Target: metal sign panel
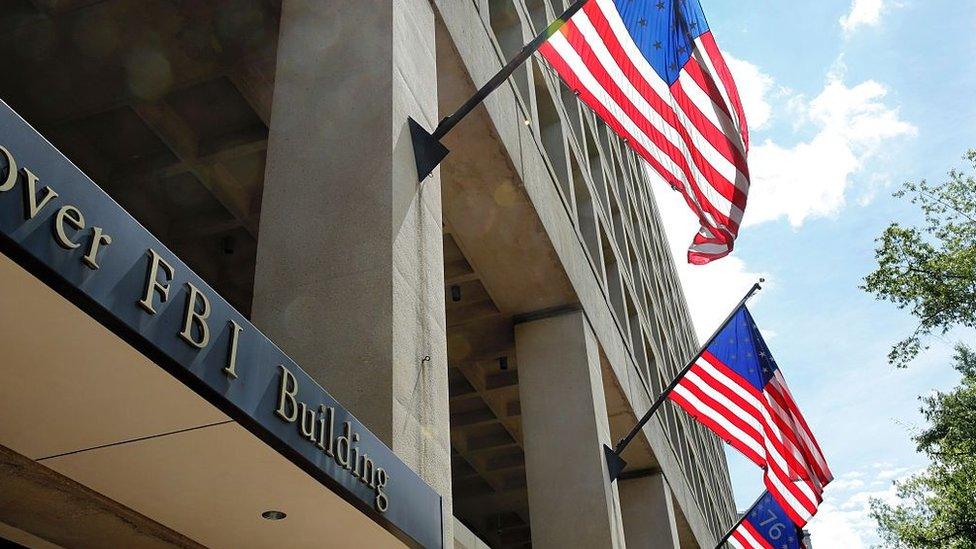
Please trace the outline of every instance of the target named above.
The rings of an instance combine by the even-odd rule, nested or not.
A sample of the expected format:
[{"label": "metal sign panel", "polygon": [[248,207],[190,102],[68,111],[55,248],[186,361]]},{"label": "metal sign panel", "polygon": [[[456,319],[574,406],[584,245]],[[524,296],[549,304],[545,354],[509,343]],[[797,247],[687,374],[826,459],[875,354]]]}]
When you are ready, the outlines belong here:
[{"label": "metal sign panel", "polygon": [[114,332],[313,477],[413,546],[442,547],[441,497],[294,362],[10,108],[0,100],[0,250]]}]

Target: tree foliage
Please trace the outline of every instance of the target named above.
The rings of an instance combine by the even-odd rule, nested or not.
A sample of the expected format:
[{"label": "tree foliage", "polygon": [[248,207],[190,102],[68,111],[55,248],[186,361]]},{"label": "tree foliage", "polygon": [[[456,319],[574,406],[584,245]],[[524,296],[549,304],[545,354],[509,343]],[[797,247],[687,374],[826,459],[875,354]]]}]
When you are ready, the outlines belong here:
[{"label": "tree foliage", "polygon": [[[925,223],[918,227],[907,227],[893,222],[877,240],[877,269],[865,278],[863,289],[912,313],[920,322],[914,332],[894,346],[888,360],[903,368],[925,348],[925,337],[935,333],[944,333],[956,326],[976,328],[976,178],[953,169],[945,182],[933,185],[925,181],[907,184],[895,195],[907,198],[921,209]],[[929,457],[930,465],[922,472],[896,484],[897,503],[872,500],[872,514],[878,523],[880,535],[886,546],[910,549],[931,548],[976,549],[976,352],[961,344],[957,348],[954,367],[962,374],[962,382],[951,391],[922,398],[922,412],[928,427],[913,437],[919,451]],[[976,150],[970,150],[965,157],[976,171]]]},{"label": "tree foliage", "polygon": [[931,463],[925,471],[895,485],[900,502],[894,506],[877,499],[871,502],[872,514],[879,524],[879,532],[886,546],[909,549],[924,548],[976,549],[976,353],[960,344],[957,348],[955,368],[963,375],[961,384],[948,393],[938,393],[922,399],[922,412],[929,427],[914,437],[918,450],[930,457]]},{"label": "tree foliage", "polygon": [[[893,302],[900,308],[908,310],[920,321],[915,331],[892,348],[888,358],[895,366],[904,367],[925,348],[925,337],[935,332],[943,334],[955,326],[976,327],[976,180],[971,174],[951,169],[945,182],[933,185],[925,181],[907,183],[895,196],[906,197],[920,208],[925,222],[919,227],[907,227],[893,222],[876,241],[877,269],[865,278],[862,288],[880,298]],[[976,171],[976,150],[970,150],[965,157]]]}]

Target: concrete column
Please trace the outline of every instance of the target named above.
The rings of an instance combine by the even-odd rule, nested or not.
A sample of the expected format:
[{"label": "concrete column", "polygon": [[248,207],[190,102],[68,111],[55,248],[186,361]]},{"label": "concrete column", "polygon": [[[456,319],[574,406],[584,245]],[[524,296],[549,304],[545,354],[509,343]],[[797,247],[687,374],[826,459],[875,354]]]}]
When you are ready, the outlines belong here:
[{"label": "concrete column", "polygon": [[658,473],[649,476],[618,481],[625,535],[628,547],[632,549],[679,549],[679,543],[675,515],[670,490],[662,474]]},{"label": "concrete column", "polygon": [[624,547],[624,536],[616,485],[609,482],[601,444],[611,444],[601,371],[601,360],[597,342],[581,311],[519,324],[515,329],[525,459],[533,548],[589,547],[598,548]]},{"label": "concrete column", "polygon": [[283,0],[255,279],[253,321],[447,500],[445,516],[451,518],[450,443],[443,268],[442,229],[439,174],[418,185],[407,121],[409,115],[431,128],[437,121],[435,46],[435,16],[427,0],[359,0],[353,1]]}]

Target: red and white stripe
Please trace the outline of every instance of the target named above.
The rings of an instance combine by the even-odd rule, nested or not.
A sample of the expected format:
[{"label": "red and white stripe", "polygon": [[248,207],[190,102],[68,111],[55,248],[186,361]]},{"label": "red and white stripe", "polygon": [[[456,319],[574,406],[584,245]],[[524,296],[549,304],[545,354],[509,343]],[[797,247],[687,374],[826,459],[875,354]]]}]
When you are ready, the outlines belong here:
[{"label": "red and white stripe", "polygon": [[824,457],[778,371],[761,392],[706,350],[676,385],[669,398],[760,467],[766,469],[765,484],[798,526],[803,526],[814,513],[822,500],[823,488],[832,478]]},{"label": "red and white stripe", "polygon": [[809,465],[813,474],[822,487],[832,480],[832,476],[823,453],[789,390],[781,372],[777,370],[765,389],[771,407],[776,407],[777,413],[786,418],[785,423],[790,428],[785,431],[795,436],[795,444],[802,454],[805,463]]},{"label": "red and white stripe", "polygon": [[764,483],[767,489],[780,504],[786,513],[797,526],[802,527],[812,518],[823,499],[823,486],[814,480],[792,477],[777,466],[771,465],[764,474]]},{"label": "red and white stripe", "polygon": [[669,398],[760,467],[765,467],[767,459],[764,409],[762,395],[706,350],[670,393]]},{"label": "red and white stripe", "polygon": [[748,520],[743,520],[732,533],[727,541],[733,547],[737,549],[773,549]]},{"label": "red and white stripe", "polygon": [[747,166],[748,132],[738,93],[727,66],[710,32],[702,34],[694,41],[694,54],[670,87],[654,70],[635,44],[611,0],[591,0],[539,49],[540,53],[559,74],[568,86],[668,182],[682,193],[688,205],[698,216],[701,226],[689,250],[689,262],[703,264],[726,255],[731,251],[741,223],[749,187],[749,175]]}]

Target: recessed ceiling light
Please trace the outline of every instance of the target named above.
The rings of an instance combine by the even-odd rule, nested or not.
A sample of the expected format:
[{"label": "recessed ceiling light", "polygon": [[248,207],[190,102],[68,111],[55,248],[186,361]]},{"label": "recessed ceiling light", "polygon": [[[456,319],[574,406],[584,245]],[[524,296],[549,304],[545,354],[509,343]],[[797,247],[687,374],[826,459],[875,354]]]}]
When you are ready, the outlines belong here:
[{"label": "recessed ceiling light", "polygon": [[284,519],[287,515],[283,512],[278,510],[268,510],[261,514],[262,518],[269,520],[275,521]]}]

